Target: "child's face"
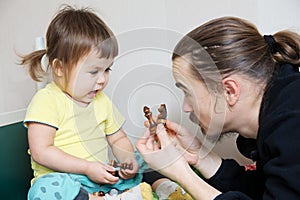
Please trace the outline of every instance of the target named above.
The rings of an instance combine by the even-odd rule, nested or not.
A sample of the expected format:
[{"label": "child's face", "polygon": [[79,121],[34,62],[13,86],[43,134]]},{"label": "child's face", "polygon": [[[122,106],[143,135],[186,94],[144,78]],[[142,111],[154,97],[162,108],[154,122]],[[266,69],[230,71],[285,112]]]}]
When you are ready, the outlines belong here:
[{"label": "child's face", "polygon": [[69,81],[66,92],[70,95],[75,102],[82,106],[86,106],[91,102],[98,92],[103,90],[107,84],[109,79],[109,72],[114,60],[113,58],[100,58],[98,54],[94,50],[85,57],[80,60],[77,65],[71,73]]}]

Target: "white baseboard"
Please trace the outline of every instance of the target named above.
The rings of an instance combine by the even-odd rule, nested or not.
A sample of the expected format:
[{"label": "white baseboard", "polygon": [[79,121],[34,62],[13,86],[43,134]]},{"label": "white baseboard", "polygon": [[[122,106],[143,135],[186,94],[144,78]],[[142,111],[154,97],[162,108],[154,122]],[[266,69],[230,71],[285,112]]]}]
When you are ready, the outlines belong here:
[{"label": "white baseboard", "polygon": [[0,127],[15,123],[23,121],[26,113],[26,108],[18,110],[15,111],[0,113]]}]

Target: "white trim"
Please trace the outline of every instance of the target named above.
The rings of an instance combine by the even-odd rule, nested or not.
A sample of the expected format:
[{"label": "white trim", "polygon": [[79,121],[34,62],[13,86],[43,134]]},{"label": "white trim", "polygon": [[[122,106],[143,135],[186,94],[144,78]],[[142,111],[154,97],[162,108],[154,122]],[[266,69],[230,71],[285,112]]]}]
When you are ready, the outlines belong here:
[{"label": "white trim", "polygon": [[23,121],[26,113],[26,108],[22,109],[9,112],[6,112],[0,113],[0,127],[15,123]]}]

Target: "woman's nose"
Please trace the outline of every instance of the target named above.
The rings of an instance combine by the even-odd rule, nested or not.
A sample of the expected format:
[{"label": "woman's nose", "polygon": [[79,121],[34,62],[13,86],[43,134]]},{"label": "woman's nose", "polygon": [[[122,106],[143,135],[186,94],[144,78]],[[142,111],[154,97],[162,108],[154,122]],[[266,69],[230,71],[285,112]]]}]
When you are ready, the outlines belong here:
[{"label": "woman's nose", "polygon": [[183,112],[193,112],[193,110],[192,106],[188,103],[186,99],[184,99],[182,107]]}]

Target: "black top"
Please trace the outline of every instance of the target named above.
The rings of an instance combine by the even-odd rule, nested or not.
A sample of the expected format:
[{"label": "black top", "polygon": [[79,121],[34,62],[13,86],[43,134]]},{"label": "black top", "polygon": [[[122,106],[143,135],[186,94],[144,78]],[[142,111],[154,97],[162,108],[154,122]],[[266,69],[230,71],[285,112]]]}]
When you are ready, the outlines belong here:
[{"label": "black top", "polygon": [[239,148],[244,147],[243,155],[246,155],[249,150],[248,156],[256,157],[257,162],[257,169],[254,171],[247,171],[235,161],[230,159],[222,161],[222,164],[215,175],[206,182],[218,189],[223,193],[215,198],[216,200],[231,199],[282,199],[287,200],[300,199],[300,75],[298,67],[287,64],[277,65],[272,79],[263,97],[260,111],[258,136],[256,141],[257,149],[253,150],[253,140],[241,139],[242,143],[238,144]]}]

